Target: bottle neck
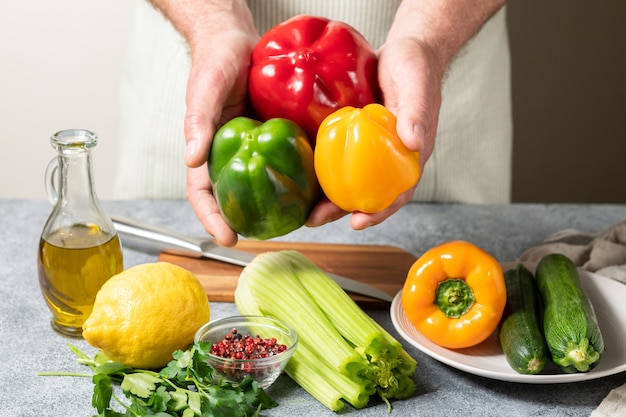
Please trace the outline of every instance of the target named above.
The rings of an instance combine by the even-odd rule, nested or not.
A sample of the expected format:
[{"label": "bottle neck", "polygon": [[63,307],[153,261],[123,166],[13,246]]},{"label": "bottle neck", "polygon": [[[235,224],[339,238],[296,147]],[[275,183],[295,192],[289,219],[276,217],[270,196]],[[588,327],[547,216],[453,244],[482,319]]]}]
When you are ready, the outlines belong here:
[{"label": "bottle neck", "polygon": [[65,152],[60,148],[59,157],[59,188],[58,203],[66,207],[74,209],[81,209],[81,207],[88,210],[99,206],[99,204],[94,185],[93,176],[91,151],[87,149],[75,150],[71,152]]}]

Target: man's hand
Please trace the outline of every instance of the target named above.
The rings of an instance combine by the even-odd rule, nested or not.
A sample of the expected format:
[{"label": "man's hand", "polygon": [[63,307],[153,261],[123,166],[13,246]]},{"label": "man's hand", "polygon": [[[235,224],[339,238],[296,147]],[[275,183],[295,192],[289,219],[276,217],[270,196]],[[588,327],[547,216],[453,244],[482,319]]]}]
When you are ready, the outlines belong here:
[{"label": "man's hand", "polygon": [[[206,164],[212,139],[216,131],[221,125],[235,117],[242,115],[245,110],[245,103],[249,58],[253,44],[250,37],[240,32],[225,31],[218,34],[208,43],[213,47],[203,48],[192,56],[192,66],[187,88],[187,109],[184,126],[186,142],[187,186],[187,197],[204,228],[222,245],[231,246],[237,242],[237,234],[227,226],[220,213],[219,208],[212,191]],[[222,43],[222,50],[215,44]]]},{"label": "man's hand", "polygon": [[[458,52],[505,2],[504,0],[483,0],[472,2],[465,0],[405,0],[399,8],[385,43],[378,52],[378,79],[383,97],[383,103],[397,118],[397,133],[407,148],[420,153],[420,166],[423,175],[425,165],[433,152],[442,99],[441,92],[444,75],[449,64]],[[393,204],[381,212],[370,214],[359,212],[353,213],[350,220],[351,228],[359,230],[381,223],[410,201],[418,183],[399,196]],[[337,219],[347,214],[326,199],[316,206],[310,216],[307,225],[318,226]]]},{"label": "man's hand", "polygon": [[184,124],[184,131],[186,142],[187,186],[187,197],[205,230],[213,236],[220,245],[231,246],[237,242],[237,234],[226,225],[213,194],[206,165],[213,136],[218,128],[228,120],[243,114],[245,106],[250,55],[259,37],[249,10],[244,0],[153,0],[154,4],[166,15],[188,43],[191,55],[191,67],[187,87],[186,105],[187,109]]}]

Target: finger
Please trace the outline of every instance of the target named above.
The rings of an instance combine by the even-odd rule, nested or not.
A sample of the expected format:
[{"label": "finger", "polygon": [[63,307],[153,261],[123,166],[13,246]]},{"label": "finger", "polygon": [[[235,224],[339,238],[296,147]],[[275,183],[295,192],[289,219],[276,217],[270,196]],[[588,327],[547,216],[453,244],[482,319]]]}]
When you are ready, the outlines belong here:
[{"label": "finger", "polygon": [[412,92],[400,93],[399,102],[401,103],[398,110],[396,127],[398,135],[409,150],[420,153],[423,160],[427,160],[433,151],[440,105],[440,100],[436,97],[431,98],[427,105],[428,99],[419,94],[421,92],[416,90]]},{"label": "finger", "polygon": [[220,119],[225,98],[231,87],[231,83],[227,79],[217,62],[205,62],[200,68],[192,67],[187,86],[187,109],[184,122],[184,132],[187,144],[186,149],[186,164],[190,167],[198,167],[204,163],[208,157],[211,141]]},{"label": "finger", "polygon": [[400,195],[388,208],[380,212],[374,213],[354,212],[350,219],[350,225],[355,230],[362,230],[376,225],[381,223],[395,213],[410,200],[415,190],[415,186],[409,190]]},{"label": "finger", "polygon": [[324,199],[316,204],[312,210],[306,223],[306,226],[311,227],[318,227],[330,222],[337,220],[344,216],[348,213],[338,207],[333,203],[326,199]]},{"label": "finger", "polygon": [[206,165],[205,164],[197,168],[187,168],[187,196],[197,217],[200,221],[206,231],[213,236],[218,244],[225,246],[234,246],[237,242],[237,234],[227,225],[222,216],[215,198],[211,191],[211,186]]},{"label": "finger", "polygon": [[399,136],[407,148],[416,152],[420,152],[428,151],[427,144],[430,138],[434,138],[440,104],[439,93],[429,91],[432,87],[426,75],[420,74],[411,82],[405,87],[398,89],[397,107],[397,123],[396,128]]},{"label": "finger", "polygon": [[396,128],[398,135],[409,150],[416,152],[423,152],[425,140],[425,129],[423,120],[425,119],[421,108],[413,108],[401,107],[398,113],[397,124]]},{"label": "finger", "polygon": [[432,152],[438,121],[441,102],[441,75],[437,69],[432,51],[417,42],[408,39],[388,46],[389,50],[383,51],[380,72],[384,103],[397,117],[396,129],[398,134],[407,148],[413,151],[423,153],[427,160]]}]

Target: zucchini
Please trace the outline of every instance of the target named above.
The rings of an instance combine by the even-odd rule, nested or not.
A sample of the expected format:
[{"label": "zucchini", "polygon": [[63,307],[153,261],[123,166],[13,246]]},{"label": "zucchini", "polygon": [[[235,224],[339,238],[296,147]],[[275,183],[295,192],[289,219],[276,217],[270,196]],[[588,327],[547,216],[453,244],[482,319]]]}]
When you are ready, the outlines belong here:
[{"label": "zucchini", "polygon": [[505,274],[505,279],[507,294],[507,301],[504,317],[500,325],[499,338],[506,360],[515,371],[522,374],[536,374],[541,372],[547,363],[549,354],[541,327],[539,297],[536,282],[531,272],[520,263],[515,269],[508,270]]},{"label": "zucchini", "polygon": [[549,254],[542,258],[537,266],[536,275],[539,290],[544,307],[544,334],[553,362],[567,373],[586,372],[594,368],[598,363],[604,350],[604,343],[594,310],[581,285],[577,268],[569,258],[562,254]]}]

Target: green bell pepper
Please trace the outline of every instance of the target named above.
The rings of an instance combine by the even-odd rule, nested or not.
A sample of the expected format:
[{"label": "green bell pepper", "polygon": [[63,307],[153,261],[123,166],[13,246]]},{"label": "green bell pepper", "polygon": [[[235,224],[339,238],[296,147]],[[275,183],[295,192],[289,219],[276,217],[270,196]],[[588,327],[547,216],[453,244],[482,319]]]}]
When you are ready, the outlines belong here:
[{"label": "green bell pepper", "polygon": [[274,118],[263,123],[246,117],[237,117],[228,122],[217,131],[213,139],[208,164],[209,175],[213,186],[213,191],[225,221],[235,231],[245,237],[264,240],[286,234],[302,226],[306,221],[313,206],[320,199],[321,191],[314,171],[313,152],[306,134],[300,126],[288,119]]}]

